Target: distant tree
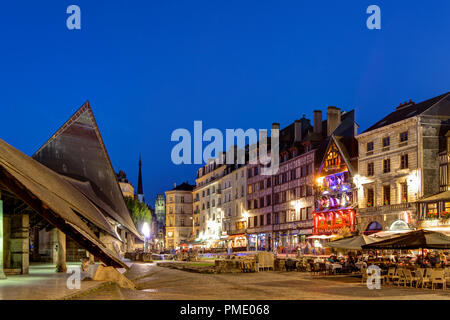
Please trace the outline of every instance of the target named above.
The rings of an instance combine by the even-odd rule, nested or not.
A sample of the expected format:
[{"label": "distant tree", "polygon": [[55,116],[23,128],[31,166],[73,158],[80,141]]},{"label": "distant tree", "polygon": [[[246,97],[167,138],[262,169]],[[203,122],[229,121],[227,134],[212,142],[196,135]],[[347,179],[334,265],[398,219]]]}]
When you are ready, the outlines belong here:
[{"label": "distant tree", "polygon": [[146,222],[150,225],[152,219],[152,215],[151,212],[146,204],[132,197],[125,197],[125,201],[129,210],[130,210],[132,219],[135,224],[135,225],[139,232],[140,232],[144,223],[145,222]]}]

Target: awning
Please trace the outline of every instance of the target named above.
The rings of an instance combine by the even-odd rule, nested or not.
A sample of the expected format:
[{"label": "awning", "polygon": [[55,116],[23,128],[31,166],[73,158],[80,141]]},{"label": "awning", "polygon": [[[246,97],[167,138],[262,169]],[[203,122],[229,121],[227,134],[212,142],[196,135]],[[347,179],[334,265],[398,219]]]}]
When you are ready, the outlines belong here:
[{"label": "awning", "polygon": [[412,231],[388,239],[373,243],[361,246],[365,249],[415,249],[427,248],[432,249],[450,249],[450,237],[442,233],[426,230],[418,230],[416,231]]},{"label": "awning", "polygon": [[337,235],[313,235],[306,238],[307,239],[329,239],[337,237]]},{"label": "awning", "polygon": [[450,201],[450,190],[449,190],[442,192],[419,200],[416,202],[429,202],[442,201],[446,200]]}]

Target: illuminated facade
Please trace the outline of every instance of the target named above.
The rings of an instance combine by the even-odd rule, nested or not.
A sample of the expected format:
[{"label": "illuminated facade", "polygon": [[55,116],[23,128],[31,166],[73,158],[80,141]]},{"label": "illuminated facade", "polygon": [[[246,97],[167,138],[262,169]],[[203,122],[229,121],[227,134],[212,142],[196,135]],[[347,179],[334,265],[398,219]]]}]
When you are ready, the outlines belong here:
[{"label": "illuminated facade", "polygon": [[167,249],[173,249],[179,247],[180,243],[189,241],[192,231],[193,205],[193,200],[192,193],[194,186],[190,185],[187,183],[183,183],[180,185],[175,187],[171,190],[165,192],[166,198],[166,231],[165,240]]},{"label": "illuminated facade", "polygon": [[356,137],[359,145],[359,171],[354,181],[358,188],[359,222],[359,231],[366,234],[384,230],[413,229],[420,226],[425,217],[418,214],[416,201],[440,192],[439,159],[439,150],[448,126],[450,115],[450,94],[445,94],[417,104],[410,101],[399,105],[396,110],[379,121]]},{"label": "illuminated facade", "polygon": [[222,224],[223,212],[221,208],[222,198],[222,179],[226,174],[227,165],[223,164],[225,159],[225,154],[222,154],[220,159],[212,159],[204,166],[199,169],[197,173],[196,186],[194,190],[194,201],[193,230],[192,239],[200,246],[210,247],[225,246],[220,240],[226,238],[226,236],[222,238]]}]

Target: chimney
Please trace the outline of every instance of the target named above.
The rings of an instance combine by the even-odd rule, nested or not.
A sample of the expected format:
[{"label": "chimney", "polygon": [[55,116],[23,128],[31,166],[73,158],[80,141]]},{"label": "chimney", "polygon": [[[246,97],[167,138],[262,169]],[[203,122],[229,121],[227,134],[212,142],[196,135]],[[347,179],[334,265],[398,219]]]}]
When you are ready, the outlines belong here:
[{"label": "chimney", "polygon": [[274,123],[276,122],[272,123],[272,129],[276,129],[280,130],[280,124],[278,123]]},{"label": "chimney", "polygon": [[334,106],[330,106],[328,107],[327,116],[327,135],[330,136],[339,125],[341,121],[341,114],[340,109]]},{"label": "chimney", "polygon": [[316,133],[321,134],[322,130],[322,111],[320,110],[314,110],[313,113],[313,132]]},{"label": "chimney", "polygon": [[301,120],[295,120],[294,125],[294,142],[298,142],[302,140],[302,124]]}]

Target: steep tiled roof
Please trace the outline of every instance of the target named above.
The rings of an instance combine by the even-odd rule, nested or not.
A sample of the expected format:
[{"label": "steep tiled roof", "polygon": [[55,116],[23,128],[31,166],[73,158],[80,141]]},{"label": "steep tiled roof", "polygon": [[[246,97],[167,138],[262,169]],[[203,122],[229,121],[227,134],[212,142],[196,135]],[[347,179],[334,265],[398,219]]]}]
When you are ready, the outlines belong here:
[{"label": "steep tiled roof", "polygon": [[412,103],[402,107],[398,107],[396,110],[385,117],[367,129],[362,133],[365,133],[377,129],[381,127],[395,123],[402,120],[416,116],[421,114],[445,98],[450,98],[450,91],[441,95],[416,104]]},{"label": "steep tiled roof", "polygon": [[172,189],[172,190],[183,191],[193,191],[194,187],[194,186],[187,183],[188,182],[183,182],[182,184],[177,186]]}]

